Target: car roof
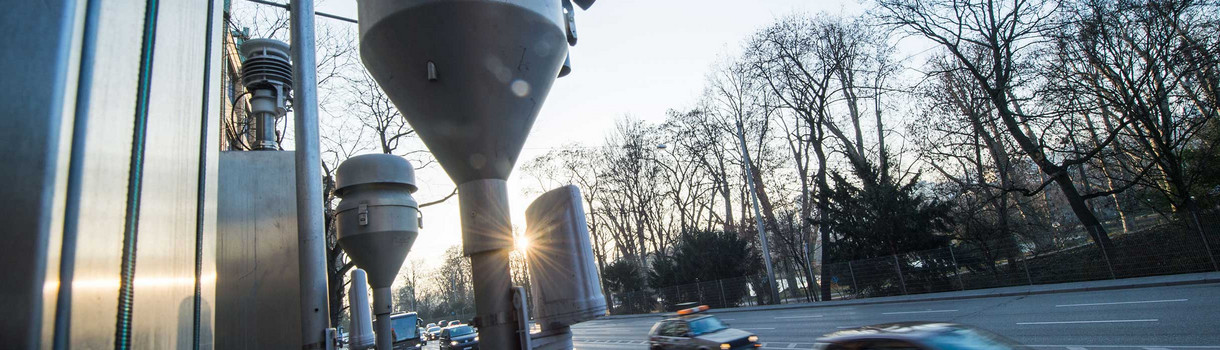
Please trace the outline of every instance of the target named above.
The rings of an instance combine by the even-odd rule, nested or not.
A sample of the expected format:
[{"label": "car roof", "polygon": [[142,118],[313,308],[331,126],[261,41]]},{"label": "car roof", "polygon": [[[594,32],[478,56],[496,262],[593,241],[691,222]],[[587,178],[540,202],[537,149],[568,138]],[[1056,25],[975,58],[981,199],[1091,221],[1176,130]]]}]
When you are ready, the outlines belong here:
[{"label": "car roof", "polygon": [[685,315],[677,316],[673,316],[663,319],[663,321],[676,321],[674,320],[691,321],[708,317],[712,317],[715,315],[707,314],[703,314],[698,314]]},{"label": "car roof", "polygon": [[937,322],[901,322],[872,325],[838,331],[824,335],[817,340],[821,342],[837,342],[857,340],[874,339],[917,340],[955,330],[969,328],[960,324]]}]

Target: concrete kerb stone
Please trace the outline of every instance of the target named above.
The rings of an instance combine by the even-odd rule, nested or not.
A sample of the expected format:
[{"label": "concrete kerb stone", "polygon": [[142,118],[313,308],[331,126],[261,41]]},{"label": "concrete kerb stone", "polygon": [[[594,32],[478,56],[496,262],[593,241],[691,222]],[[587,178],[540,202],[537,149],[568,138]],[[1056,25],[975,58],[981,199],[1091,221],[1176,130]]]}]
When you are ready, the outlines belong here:
[{"label": "concrete kerb stone", "polygon": [[[726,308],[713,310],[718,314],[755,311],[834,307],[841,306],[866,305],[970,299],[1047,294],[1158,287],[1197,284],[1220,283],[1220,271],[1188,274],[1131,278],[1126,279],[1077,282],[1028,286],[1007,287],[938,293],[820,302]],[[650,313],[648,314],[614,315],[605,316],[599,319],[620,319],[660,317],[668,313]]]}]

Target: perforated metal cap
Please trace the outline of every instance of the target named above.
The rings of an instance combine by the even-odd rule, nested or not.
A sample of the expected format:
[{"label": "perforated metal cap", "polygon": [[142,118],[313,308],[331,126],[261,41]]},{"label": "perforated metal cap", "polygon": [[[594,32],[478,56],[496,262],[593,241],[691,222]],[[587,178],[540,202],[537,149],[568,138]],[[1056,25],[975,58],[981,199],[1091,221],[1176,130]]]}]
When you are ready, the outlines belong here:
[{"label": "perforated metal cap", "polygon": [[290,90],[292,83],[292,73],[289,52],[289,45],[279,40],[261,38],[248,40],[241,45],[241,52],[245,60],[242,65],[241,77],[243,85],[249,89],[278,86],[285,90]]},{"label": "perforated metal cap", "polygon": [[336,184],[336,195],[342,196],[354,186],[370,184],[401,185],[406,186],[409,192],[414,193],[417,189],[415,178],[414,169],[410,162],[398,156],[386,154],[367,154],[353,157],[343,162],[336,170],[335,180]]}]

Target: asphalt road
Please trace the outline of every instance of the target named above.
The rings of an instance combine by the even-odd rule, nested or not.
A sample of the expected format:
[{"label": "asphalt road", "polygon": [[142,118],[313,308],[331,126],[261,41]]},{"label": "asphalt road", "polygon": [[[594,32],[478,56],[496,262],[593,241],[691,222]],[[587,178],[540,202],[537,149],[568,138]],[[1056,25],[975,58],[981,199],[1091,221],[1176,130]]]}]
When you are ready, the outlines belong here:
[{"label": "asphalt road", "polygon": [[[710,310],[731,326],[756,333],[764,344],[763,349],[810,349],[818,336],[841,329],[865,325],[905,321],[944,321],[974,325],[996,332],[1038,349],[1220,349],[1220,284],[1193,285],[955,300],[774,310],[762,310],[722,313]],[[661,316],[639,318],[605,319],[586,322],[573,327],[576,349],[645,349],[646,333]]]}]

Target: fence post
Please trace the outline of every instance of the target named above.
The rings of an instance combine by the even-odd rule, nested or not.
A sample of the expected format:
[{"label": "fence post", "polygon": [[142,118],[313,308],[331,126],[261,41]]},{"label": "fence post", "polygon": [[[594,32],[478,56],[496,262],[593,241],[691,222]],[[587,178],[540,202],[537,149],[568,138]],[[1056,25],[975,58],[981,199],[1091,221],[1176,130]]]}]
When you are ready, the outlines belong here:
[{"label": "fence post", "polygon": [[1192,211],[1192,216],[1194,223],[1200,234],[1206,253],[1209,258],[1214,270],[1216,271],[1220,271],[1220,265],[1217,264],[1217,261],[1210,247],[1210,243],[1202,226],[1199,219],[1198,215],[1197,210]]},{"label": "fence post", "polygon": [[1028,263],[1028,258],[1023,255],[1025,254],[1021,253],[1019,253],[1023,256],[1021,258],[1025,271],[1025,273],[1027,277],[1027,281],[1030,286],[1034,285],[1032,284],[1032,278],[1030,270]]},{"label": "fence post", "polygon": [[697,281],[696,282],[696,287],[698,295],[699,303],[702,304],[706,304],[703,291],[701,284],[701,282]]},{"label": "fence post", "polygon": [[848,262],[849,272],[851,276],[852,284],[853,297],[858,297],[859,292],[858,287],[854,273],[854,269],[852,268],[851,261]]},{"label": "fence post", "polygon": [[893,255],[896,271],[900,280],[902,291],[904,295],[908,294],[907,289],[905,283],[905,279],[903,275],[897,255]]},{"label": "fence post", "polygon": [[719,287],[721,299],[722,299],[722,308],[729,307],[727,303],[727,301],[723,285],[723,279],[719,280],[718,281]]},{"label": "fence post", "polygon": [[957,261],[955,255],[952,245],[950,244],[948,248],[950,253],[953,264],[953,269],[954,275],[957,280],[959,284],[959,290],[964,290],[964,284],[962,281],[959,271],[959,266]]}]

